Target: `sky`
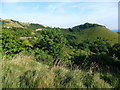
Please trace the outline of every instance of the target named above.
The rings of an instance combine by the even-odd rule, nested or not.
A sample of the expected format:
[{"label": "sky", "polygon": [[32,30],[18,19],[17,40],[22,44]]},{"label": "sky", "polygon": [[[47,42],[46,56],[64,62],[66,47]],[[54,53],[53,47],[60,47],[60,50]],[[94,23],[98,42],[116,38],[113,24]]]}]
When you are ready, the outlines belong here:
[{"label": "sky", "polygon": [[82,1],[84,0],[78,1],[77,0],[71,1],[70,0],[64,1],[58,1],[60,2],[53,0],[50,1],[46,0],[43,2],[44,1],[34,0],[26,0],[26,2],[22,0],[3,0],[1,4],[2,10],[1,8],[0,18],[5,19],[11,19],[16,20],[22,22],[37,23],[50,26],[51,27],[56,27],[67,28],[82,24],[86,23],[87,22],[91,23],[95,23],[106,26],[108,28],[112,30],[118,30],[118,4],[117,0],[109,0],[109,3],[108,0],[101,1],[97,0],[99,1],[94,0],[90,2],[90,0],[88,1],[89,0]]}]

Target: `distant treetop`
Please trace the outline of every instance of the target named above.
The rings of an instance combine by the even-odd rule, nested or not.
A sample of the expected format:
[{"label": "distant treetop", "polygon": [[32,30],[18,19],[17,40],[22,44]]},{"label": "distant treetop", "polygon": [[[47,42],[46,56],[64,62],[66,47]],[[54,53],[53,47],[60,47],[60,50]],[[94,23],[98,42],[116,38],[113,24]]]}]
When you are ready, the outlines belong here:
[{"label": "distant treetop", "polygon": [[86,23],[81,25],[75,26],[71,29],[74,30],[76,30],[85,29],[93,27],[106,27],[98,24],[96,24]]}]

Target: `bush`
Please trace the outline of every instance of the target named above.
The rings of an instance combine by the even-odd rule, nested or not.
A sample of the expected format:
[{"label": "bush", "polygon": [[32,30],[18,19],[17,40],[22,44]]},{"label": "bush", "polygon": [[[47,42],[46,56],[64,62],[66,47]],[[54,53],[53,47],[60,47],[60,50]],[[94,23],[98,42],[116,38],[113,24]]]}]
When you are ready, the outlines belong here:
[{"label": "bush", "polygon": [[108,66],[112,67],[116,67],[116,63],[115,59],[111,56],[106,54],[95,54],[97,55],[92,55],[87,59],[89,62],[89,64],[93,62],[95,62],[101,67],[99,68]]},{"label": "bush", "polygon": [[14,36],[11,34],[7,33],[3,33],[2,36],[2,46],[3,54],[9,55],[10,56],[20,53],[20,52],[25,50],[25,42],[24,44],[23,40],[21,40],[15,36]]},{"label": "bush", "polygon": [[74,54],[72,60],[71,58],[72,63],[78,66],[82,66],[81,67],[86,65],[88,62],[87,58],[89,58],[90,52],[88,51],[84,51],[82,50],[78,53],[76,53]]},{"label": "bush", "polygon": [[40,49],[37,51],[39,52],[39,50],[43,50],[45,52],[49,55],[51,55],[53,58],[53,64],[57,65],[61,60],[61,56],[62,58],[64,54],[63,55],[65,48],[66,40],[63,35],[59,32],[59,29],[52,29],[54,30],[51,29],[49,30],[44,30],[40,32],[42,36],[42,38],[38,38],[34,46],[35,50],[36,48]]},{"label": "bush", "polygon": [[39,62],[46,64],[51,65],[53,61],[53,57],[42,50],[38,49],[34,50],[35,52],[35,59]]},{"label": "bush", "polygon": [[120,59],[120,44],[119,43],[115,43],[117,44],[114,44],[110,50],[110,54],[113,56],[114,55],[119,58],[117,59]]}]

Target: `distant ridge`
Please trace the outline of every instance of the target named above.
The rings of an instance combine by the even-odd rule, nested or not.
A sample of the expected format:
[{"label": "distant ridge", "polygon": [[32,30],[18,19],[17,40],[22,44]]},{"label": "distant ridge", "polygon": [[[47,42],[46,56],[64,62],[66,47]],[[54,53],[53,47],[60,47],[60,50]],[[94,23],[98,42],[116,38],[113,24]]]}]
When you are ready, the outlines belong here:
[{"label": "distant ridge", "polygon": [[93,27],[106,27],[98,24],[96,24],[86,23],[81,25],[75,26],[71,29],[76,30],[85,29]]},{"label": "distant ridge", "polygon": [[35,30],[40,28],[44,28],[48,27],[48,26],[40,24],[30,23],[25,23],[13,20],[9,19],[0,19],[0,22],[2,22],[2,26],[8,28],[14,27],[23,28],[27,28]]},{"label": "distant ridge", "polygon": [[[120,34],[117,34],[120,32],[115,32],[109,29],[102,25],[89,23],[85,23],[85,24],[78,25],[71,28],[63,29],[64,28],[59,28],[63,34],[68,40],[72,44],[78,45],[80,43],[86,40],[90,41],[91,42],[92,42],[98,38],[99,38],[99,37],[109,41],[109,42],[114,44],[114,43],[118,42],[118,37]],[[44,29],[52,29],[51,27],[40,24],[30,23],[23,23],[18,21],[5,19],[0,19],[0,23],[1,21],[2,23],[3,28],[10,28],[14,27],[21,28],[25,28],[29,30],[34,30],[35,32],[40,31]]]}]

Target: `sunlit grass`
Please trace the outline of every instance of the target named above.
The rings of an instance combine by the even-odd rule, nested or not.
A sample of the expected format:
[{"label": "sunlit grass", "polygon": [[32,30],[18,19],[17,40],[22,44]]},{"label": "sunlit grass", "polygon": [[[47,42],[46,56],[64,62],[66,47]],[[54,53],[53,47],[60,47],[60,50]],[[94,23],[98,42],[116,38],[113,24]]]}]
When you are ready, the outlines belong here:
[{"label": "sunlit grass", "polygon": [[[113,87],[110,83],[106,81],[102,78],[101,77],[102,73],[98,72],[94,72],[94,74],[91,69],[89,71],[85,71],[81,69],[77,69],[73,70],[68,69],[62,66],[55,66],[50,68],[49,66],[41,64],[41,63],[35,61],[32,57],[23,55],[16,55],[16,56],[12,58],[9,60],[5,58],[2,59],[3,65],[2,64],[3,72],[2,82],[3,84],[3,88],[57,88],[55,87],[60,88],[113,88]],[[114,77],[113,75],[112,78]]]}]

